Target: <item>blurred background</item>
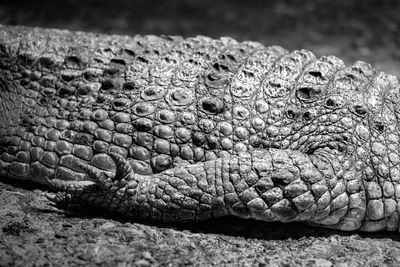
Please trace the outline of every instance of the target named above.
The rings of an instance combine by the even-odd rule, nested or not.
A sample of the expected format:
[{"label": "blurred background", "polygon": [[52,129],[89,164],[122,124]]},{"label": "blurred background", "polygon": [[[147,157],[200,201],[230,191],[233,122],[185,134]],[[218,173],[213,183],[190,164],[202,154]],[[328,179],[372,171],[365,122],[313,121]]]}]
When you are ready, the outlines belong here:
[{"label": "blurred background", "polygon": [[236,0],[170,0],[166,1],[146,0],[70,0],[59,1],[52,0],[0,0],[0,24],[23,25],[117,34],[157,34],[182,35],[186,37],[200,34],[213,37],[230,36],[240,41],[247,40],[258,41],[268,45],[277,44],[290,50],[304,48],[311,50],[318,56],[332,54],[342,58],[348,65],[356,60],[363,60],[373,64],[377,68],[400,77],[400,1],[390,0],[338,0],[334,1],[322,0],[271,0],[267,1],[255,0],[250,1]]}]

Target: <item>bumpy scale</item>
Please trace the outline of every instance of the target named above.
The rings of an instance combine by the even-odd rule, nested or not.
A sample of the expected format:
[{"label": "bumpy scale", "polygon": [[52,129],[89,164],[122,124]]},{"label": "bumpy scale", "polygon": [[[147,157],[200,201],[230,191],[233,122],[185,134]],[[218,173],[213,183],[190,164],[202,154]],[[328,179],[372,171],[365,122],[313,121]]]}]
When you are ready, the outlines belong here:
[{"label": "bumpy scale", "polygon": [[267,47],[255,42],[237,42],[231,38],[212,39],[200,36],[194,38],[143,36],[128,37],[53,30],[0,26],[0,176],[47,184],[59,192],[52,200],[57,203],[75,203],[99,207],[133,217],[180,222],[230,215],[268,221],[304,221],[315,225],[344,230],[377,231],[381,230],[398,231],[400,206],[399,123],[399,84],[396,77],[375,71],[369,64],[360,61],[347,68],[340,59],[332,56],[317,58],[310,52],[304,50],[289,52],[277,46]]}]

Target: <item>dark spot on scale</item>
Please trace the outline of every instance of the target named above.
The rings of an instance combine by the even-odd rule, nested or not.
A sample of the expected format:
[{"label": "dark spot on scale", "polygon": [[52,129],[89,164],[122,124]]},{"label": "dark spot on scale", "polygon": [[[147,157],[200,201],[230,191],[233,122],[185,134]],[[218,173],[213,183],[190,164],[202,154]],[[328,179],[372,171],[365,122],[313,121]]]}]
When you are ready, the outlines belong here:
[{"label": "dark spot on scale", "polygon": [[276,214],[283,218],[288,219],[294,218],[298,213],[298,211],[296,207],[291,201],[287,200],[285,200],[283,205],[273,205],[271,208],[272,211]]},{"label": "dark spot on scale", "polygon": [[123,49],[122,52],[122,54],[129,55],[127,56],[133,57],[137,54],[133,51],[129,49]]},{"label": "dark spot on scale", "polygon": [[310,71],[309,74],[314,77],[321,78],[322,78],[322,73],[319,71]]},{"label": "dark spot on scale", "polygon": [[104,72],[104,76],[108,77],[113,78],[117,77],[120,71],[120,69],[116,67],[110,67],[112,68],[105,69]]},{"label": "dark spot on scale", "polygon": [[288,109],[286,113],[288,118],[293,119],[297,116],[296,115],[293,109]]},{"label": "dark spot on scale", "polygon": [[112,103],[112,107],[117,111],[121,111],[127,108],[130,104],[130,100],[125,98],[116,98]]},{"label": "dark spot on scale", "polygon": [[169,64],[176,64],[177,63],[176,59],[169,57],[164,57],[163,60]]},{"label": "dark spot on scale", "polygon": [[374,128],[381,132],[384,131],[385,127],[383,123],[384,122],[378,121],[374,121],[373,124]]},{"label": "dark spot on scale", "polygon": [[280,149],[281,147],[279,143],[273,142],[269,144],[269,148],[271,148]]},{"label": "dark spot on scale", "polygon": [[136,87],[135,83],[132,81],[127,81],[129,82],[125,82],[123,85],[123,89],[126,90],[134,90]]},{"label": "dark spot on scale", "polygon": [[224,55],[223,53],[220,57],[221,59],[235,62],[237,61],[234,55],[226,53]]},{"label": "dark spot on scale", "polygon": [[163,171],[169,168],[172,164],[172,160],[170,156],[166,155],[158,155],[160,156],[153,157],[151,160],[151,164],[152,168],[156,174],[157,173]]},{"label": "dark spot on scale", "polygon": [[303,117],[303,119],[307,121],[311,120],[312,116],[310,112],[309,111],[305,111],[307,112],[304,112]]},{"label": "dark spot on scale", "polygon": [[178,88],[170,93],[170,99],[173,104],[177,106],[183,106],[192,103],[193,99],[192,95],[186,90],[182,88]]},{"label": "dark spot on scale", "polygon": [[155,92],[154,88],[148,88],[148,89],[144,91],[144,93],[147,97],[151,97],[155,95],[156,95],[156,90]]},{"label": "dark spot on scale", "polygon": [[251,138],[250,136],[249,142],[252,147],[257,148],[261,147],[262,143],[262,140],[256,136],[254,137],[253,135]]},{"label": "dark spot on scale", "polygon": [[326,102],[326,105],[330,107],[334,107],[335,105],[335,101],[333,99],[329,98],[328,98]]},{"label": "dark spot on scale", "polygon": [[192,137],[193,143],[196,146],[201,146],[205,143],[206,139],[205,135],[203,134],[205,133],[199,132],[195,132]]},{"label": "dark spot on scale", "polygon": [[84,79],[88,81],[92,81],[96,79],[99,75],[99,74],[92,70],[86,70],[83,74]]},{"label": "dark spot on scale", "polygon": [[338,109],[344,106],[345,105],[345,101],[343,97],[338,95],[331,95],[325,102],[325,106],[330,109]]},{"label": "dark spot on scale", "polygon": [[73,95],[75,92],[75,88],[71,86],[67,86],[60,88],[58,91],[58,95],[63,98],[66,97]]},{"label": "dark spot on scale", "polygon": [[[20,84],[23,86],[27,86],[29,84],[30,80],[29,78],[24,78],[20,80]],[[0,89],[2,89],[1,87]]]},{"label": "dark spot on scale", "polygon": [[[142,92],[141,96],[144,100],[151,101],[158,99],[160,99],[164,94],[165,93],[163,88],[159,86],[152,86],[145,88]],[[170,93],[173,94],[170,96],[174,97],[174,92]]]},{"label": "dark spot on scale", "polygon": [[299,111],[296,107],[292,106],[288,108],[287,108],[286,112],[286,116],[290,119],[295,119],[299,117],[300,113]]},{"label": "dark spot on scale", "polygon": [[217,81],[217,80],[221,79],[221,76],[216,73],[209,73],[206,78],[208,79],[206,80],[213,82],[213,81]]},{"label": "dark spot on scale", "polygon": [[45,88],[47,87],[43,88],[42,93],[45,97],[51,97],[55,95],[56,93],[55,89],[51,88]]},{"label": "dark spot on scale", "polygon": [[165,122],[163,123],[167,123],[169,122],[169,118],[168,114],[164,113],[160,113],[159,117],[160,121]]},{"label": "dark spot on scale", "polygon": [[113,89],[118,88],[118,84],[115,80],[109,79],[107,79],[102,82],[101,89],[105,90],[109,90]]},{"label": "dark spot on scale", "polygon": [[148,63],[149,62],[146,58],[142,57],[137,57],[136,60],[143,63]]},{"label": "dark spot on scale", "polygon": [[229,69],[228,67],[222,64],[216,63],[213,65],[213,68],[217,71],[228,71]]},{"label": "dark spot on scale", "polygon": [[78,57],[73,55],[71,56],[67,56],[65,59],[65,65],[68,67],[66,68],[77,69],[83,69],[85,66],[84,62]]},{"label": "dark spot on scale", "polygon": [[88,86],[81,86],[76,92],[76,94],[77,96],[81,96],[90,94],[91,90],[92,89]]},{"label": "dark spot on scale", "polygon": [[0,44],[0,55],[6,55],[7,51],[7,48],[5,44]]},{"label": "dark spot on scale", "polygon": [[45,97],[43,97],[39,99],[39,103],[44,106],[46,106],[48,103],[48,99]]},{"label": "dark spot on scale", "polygon": [[207,98],[202,101],[202,109],[206,111],[215,114],[219,114],[223,112],[224,110],[224,104],[220,99],[216,98]]},{"label": "dark spot on scale", "polygon": [[356,114],[357,115],[363,117],[367,114],[367,110],[365,106],[358,104],[357,104],[353,106],[354,111]]},{"label": "dark spot on scale", "polygon": [[200,65],[199,61],[192,59],[187,60],[189,61],[189,63],[199,66],[197,65]]},{"label": "dark spot on scale", "polygon": [[136,103],[132,108],[132,112],[139,116],[148,116],[148,115],[153,113],[155,109],[155,107],[149,103],[145,102],[138,102],[140,103]]},{"label": "dark spot on scale", "polygon": [[102,95],[98,95],[97,99],[96,100],[97,103],[104,103],[105,99],[106,98]]},{"label": "dark spot on scale", "polygon": [[151,130],[153,128],[153,124],[151,120],[144,118],[140,118],[136,120],[133,123],[134,128],[138,131],[142,131],[146,132]]},{"label": "dark spot on scale", "polygon": [[34,64],[36,62],[36,58],[32,55],[28,53],[23,53],[21,50],[21,53],[17,56],[18,60],[18,62],[23,63],[23,65],[28,66]]},{"label": "dark spot on scale", "polygon": [[12,155],[16,155],[18,151],[19,151],[17,146],[11,145],[13,146],[8,146],[6,149],[6,151],[7,153]]},{"label": "dark spot on scale", "polygon": [[320,90],[316,88],[310,87],[302,87],[297,89],[296,96],[301,100],[307,101],[316,100],[320,93]]},{"label": "dark spot on scale", "polygon": [[126,64],[125,60],[121,59],[111,59],[110,62],[111,63],[114,65],[115,65],[119,67],[125,67],[126,65]]},{"label": "dark spot on scale", "polygon": [[213,136],[209,136],[207,139],[207,142],[210,149],[214,149],[218,147],[219,142],[217,137]]},{"label": "dark spot on scale", "polygon": [[264,193],[270,189],[270,186],[259,184],[261,185],[255,185],[254,187],[258,194],[260,194],[260,195]]},{"label": "dark spot on scale", "polygon": [[71,73],[65,73],[61,74],[61,79],[66,82],[68,82],[72,81],[75,77],[72,75],[69,74]]},{"label": "dark spot on scale", "polygon": [[276,88],[281,88],[282,86],[280,83],[272,81],[271,82],[270,80],[269,85]]},{"label": "dark spot on scale", "polygon": [[73,138],[74,142],[78,144],[91,146],[92,145],[94,140],[93,136],[89,135],[90,134],[81,133],[77,133]]},{"label": "dark spot on scale", "polygon": [[55,63],[52,58],[47,56],[44,56],[40,58],[39,61],[40,66],[45,67],[43,68],[51,69],[55,64]]},{"label": "dark spot on scale", "polygon": [[33,122],[32,124],[34,117],[34,116],[30,114],[22,114],[21,117],[21,125],[25,127],[26,127],[26,128],[28,132],[32,130],[33,130]]}]

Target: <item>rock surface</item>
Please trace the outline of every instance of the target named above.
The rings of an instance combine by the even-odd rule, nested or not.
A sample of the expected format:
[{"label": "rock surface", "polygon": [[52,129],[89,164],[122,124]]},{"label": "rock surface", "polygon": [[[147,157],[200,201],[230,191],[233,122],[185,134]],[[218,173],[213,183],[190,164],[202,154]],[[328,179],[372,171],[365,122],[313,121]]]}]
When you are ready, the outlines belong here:
[{"label": "rock surface", "polygon": [[41,190],[27,190],[0,183],[0,266],[42,266],[48,264],[56,266],[177,266],[233,266],[380,266],[384,265],[395,266],[400,265],[400,235],[392,233],[378,233],[374,234],[337,232],[298,224],[275,224],[230,218],[209,221],[201,223],[181,225],[163,225],[146,222],[127,222],[122,219],[110,217],[96,212],[61,211],[49,205]]},{"label": "rock surface", "polygon": [[[382,266],[396,266],[400,264],[400,235],[393,233],[364,234],[336,232],[297,224],[272,224],[228,218],[189,225],[155,225],[148,222],[126,222],[120,218],[113,218],[100,213],[86,213],[60,211],[50,206],[40,190],[22,189],[17,186],[0,183],[0,266],[64,265],[139,266],[227,265],[254,266]],[[255,1],[251,6],[241,1],[203,1],[193,2],[176,0],[161,4],[153,0],[132,2],[128,1],[103,1],[94,10],[92,1],[67,1],[61,9],[54,1],[43,0],[33,2],[5,0],[0,3],[0,23],[62,28],[109,33],[139,34],[177,34],[187,36],[202,34],[214,37],[228,35],[240,40],[251,39],[268,45],[279,44],[288,49],[308,48],[318,55],[333,54],[350,63],[356,60],[364,60],[389,73],[400,76],[399,27],[399,4],[392,1],[337,1],[330,3],[320,0],[309,1],[305,4],[294,1],[271,1],[266,5],[261,1]]]}]

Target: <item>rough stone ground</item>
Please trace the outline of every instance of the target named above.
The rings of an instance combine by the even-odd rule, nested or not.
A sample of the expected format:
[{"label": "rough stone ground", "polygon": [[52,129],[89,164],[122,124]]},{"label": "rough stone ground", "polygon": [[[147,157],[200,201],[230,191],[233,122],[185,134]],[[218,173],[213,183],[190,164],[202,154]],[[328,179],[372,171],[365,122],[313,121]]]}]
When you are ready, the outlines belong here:
[{"label": "rough stone ground", "polygon": [[[62,211],[48,205],[41,189],[32,190],[22,184],[0,182],[0,255],[0,266],[160,266],[209,265],[268,266],[383,266],[400,266],[400,233],[344,233],[309,227],[301,224],[276,224],[227,218],[187,225],[169,225],[147,222],[131,221],[92,211]],[[249,40],[281,45],[288,49],[308,48],[318,55],[335,54],[349,64],[359,59],[370,62],[379,69],[400,76],[400,4],[395,1],[373,0],[346,0],[336,1],[320,0],[304,1],[286,0],[260,1],[224,0],[220,1],[206,0],[199,1],[177,0],[164,1],[146,0],[137,1],[121,0],[104,1],[84,0],[67,0],[62,2],[50,0],[2,0],[0,4],[0,23],[6,24],[51,27],[108,33],[133,34],[172,34],[190,36],[200,34],[216,37],[223,35],[231,36],[239,40]]]}]

